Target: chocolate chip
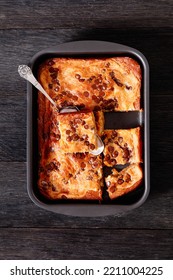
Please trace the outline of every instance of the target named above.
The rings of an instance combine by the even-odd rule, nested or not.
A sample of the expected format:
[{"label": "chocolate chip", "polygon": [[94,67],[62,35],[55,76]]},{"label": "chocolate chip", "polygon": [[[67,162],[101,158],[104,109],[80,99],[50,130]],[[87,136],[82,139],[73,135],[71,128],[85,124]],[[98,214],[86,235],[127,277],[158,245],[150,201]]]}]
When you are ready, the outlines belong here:
[{"label": "chocolate chip", "polygon": [[59,91],[59,87],[58,86],[54,88],[54,91],[58,92]]},{"label": "chocolate chip", "polygon": [[128,162],[131,156],[131,151],[127,148],[126,147],[123,151],[124,153],[123,158],[125,158]]},{"label": "chocolate chip", "polygon": [[81,158],[81,154],[79,153],[75,153],[74,152],[73,157],[80,159]]},{"label": "chocolate chip", "polygon": [[76,128],[75,127],[77,126],[73,125],[71,128],[71,130],[74,134],[76,132]]},{"label": "chocolate chip", "polygon": [[114,151],[112,154],[112,157],[115,158],[118,156],[118,151]]},{"label": "chocolate chip", "polygon": [[112,70],[109,74],[114,82],[120,87],[124,86],[123,85],[123,84],[119,79],[115,77],[115,74]]},{"label": "chocolate chip", "polygon": [[60,163],[58,162],[50,162],[50,163],[46,165],[46,168],[48,172],[55,170],[58,170],[60,166]]},{"label": "chocolate chip", "polygon": [[86,80],[84,78],[80,78],[79,80],[80,82],[84,82]]},{"label": "chocolate chip", "polygon": [[50,74],[50,75],[52,79],[56,79],[57,77],[57,73],[53,72],[55,73]]},{"label": "chocolate chip", "polygon": [[63,195],[60,197],[63,199],[67,199],[67,196]]},{"label": "chocolate chip", "polygon": [[78,105],[79,110],[80,109],[84,109],[85,108],[85,104],[82,103]]},{"label": "chocolate chip", "polygon": [[91,150],[94,150],[95,149],[95,145],[94,144],[90,144],[89,146]]},{"label": "chocolate chip", "polygon": [[105,65],[106,68],[110,67],[110,63],[108,61]]},{"label": "chocolate chip", "polygon": [[126,89],[128,90],[132,90],[132,86],[125,85]]},{"label": "chocolate chip", "polygon": [[54,68],[54,72],[57,72],[58,74],[59,70],[58,68]]},{"label": "chocolate chip", "polygon": [[125,181],[128,183],[132,180],[131,179],[130,173],[129,175],[127,172]]},{"label": "chocolate chip", "polygon": [[77,141],[79,138],[80,137],[76,134],[74,134],[73,136],[72,134],[72,139],[73,141]]},{"label": "chocolate chip", "polygon": [[108,162],[113,166],[117,164],[117,161],[114,159],[110,159]]},{"label": "chocolate chip", "polygon": [[49,70],[50,73],[54,73],[55,71],[53,67],[50,67]]},{"label": "chocolate chip", "polygon": [[85,141],[84,143],[87,147],[88,146],[90,145],[89,141]]},{"label": "chocolate chip", "polygon": [[65,139],[69,142],[72,140],[71,136],[69,136]]},{"label": "chocolate chip", "polygon": [[116,189],[116,186],[114,185],[110,187],[109,190],[111,193],[114,193]]},{"label": "chocolate chip", "polygon": [[98,85],[98,87],[97,87],[99,91],[105,90],[103,89],[105,88],[101,85]]},{"label": "chocolate chip", "polygon": [[74,95],[73,94],[72,99],[75,101],[79,100],[78,99],[78,97]]},{"label": "chocolate chip", "polygon": [[66,94],[68,98],[72,98],[73,95],[68,91]]},{"label": "chocolate chip", "polygon": [[100,83],[101,81],[99,79],[95,79],[95,83],[96,85]]},{"label": "chocolate chip", "polygon": [[114,149],[114,147],[112,146],[108,146],[108,151],[111,153],[113,153]]},{"label": "chocolate chip", "polygon": [[92,98],[95,102],[97,100],[97,96],[96,95],[92,95]]},{"label": "chocolate chip", "polygon": [[70,130],[66,130],[66,134],[68,135],[72,132]]},{"label": "chocolate chip", "polygon": [[92,98],[96,103],[100,103],[101,97],[94,95],[93,94]]},{"label": "chocolate chip", "polygon": [[100,91],[99,94],[99,96],[103,97],[104,95],[105,97],[105,92],[104,91]]},{"label": "chocolate chip", "polygon": [[83,159],[85,158],[85,154],[84,153],[80,153],[80,158]]},{"label": "chocolate chip", "polygon": [[105,161],[109,161],[110,159],[110,155],[107,154],[105,157]]},{"label": "chocolate chip", "polygon": [[104,90],[108,89],[107,88],[107,84],[105,83],[103,83],[102,88]]},{"label": "chocolate chip", "polygon": [[118,179],[118,181],[117,181],[119,185],[123,184],[124,182],[124,180],[122,179]]},{"label": "chocolate chip", "polygon": [[102,137],[102,140],[105,140],[107,138],[107,134],[105,133],[106,134],[102,135],[101,139]]},{"label": "chocolate chip", "polygon": [[46,64],[49,66],[51,66],[55,64],[55,62],[51,59],[52,60],[48,60]]},{"label": "chocolate chip", "polygon": [[81,164],[81,168],[83,169],[87,166],[86,165],[83,161]]},{"label": "chocolate chip", "polygon": [[50,90],[51,89],[53,88],[53,84],[49,84],[48,86]]},{"label": "chocolate chip", "polygon": [[84,126],[85,129],[88,129],[89,127],[86,123]]},{"label": "chocolate chip", "polygon": [[95,76],[91,76],[90,79],[89,77],[87,81],[90,82],[95,78]]},{"label": "chocolate chip", "polygon": [[52,185],[52,191],[56,191],[56,187]]},{"label": "chocolate chip", "polygon": [[78,74],[76,74],[75,77],[76,79],[80,79],[81,76]]},{"label": "chocolate chip", "polygon": [[88,91],[84,91],[84,96],[87,97],[89,96],[89,92]]}]

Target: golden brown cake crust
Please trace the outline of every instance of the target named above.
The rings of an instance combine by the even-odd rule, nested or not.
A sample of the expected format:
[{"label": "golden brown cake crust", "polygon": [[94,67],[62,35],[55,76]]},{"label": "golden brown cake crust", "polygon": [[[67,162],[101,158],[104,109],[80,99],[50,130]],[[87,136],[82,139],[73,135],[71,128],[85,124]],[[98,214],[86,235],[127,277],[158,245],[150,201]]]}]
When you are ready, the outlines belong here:
[{"label": "golden brown cake crust", "polygon": [[128,193],[133,190],[135,189],[141,184],[143,175],[141,166],[138,164],[132,164],[130,165],[119,172],[115,169],[112,170],[112,174],[108,176],[105,179],[106,184],[108,188],[107,190],[110,198],[113,199],[114,199]]},{"label": "golden brown cake crust", "polygon": [[42,64],[39,71],[39,79],[44,88],[56,102],[59,108],[72,105],[78,106],[80,108],[86,108],[92,110],[98,110],[111,111],[109,110],[124,111],[139,110],[140,108],[141,71],[139,64],[131,58],[127,57],[113,57],[111,58],[54,58]]},{"label": "golden brown cake crust", "polygon": [[[137,143],[140,137],[140,129],[131,130],[136,137],[132,144],[135,153],[130,153],[126,147],[119,157],[113,157],[111,164],[107,157],[110,153],[105,135],[106,132],[109,139],[109,131],[104,131],[104,111],[131,111],[140,109],[141,70],[139,64],[131,58],[125,57],[113,57],[111,58],[88,58],[84,59],[78,58],[56,58],[50,59],[41,65],[38,74],[38,78],[44,88],[55,101],[58,109],[68,106],[76,106],[83,111],[79,113],[87,114],[88,110],[92,116],[88,124],[95,123],[94,131],[100,136],[103,136],[105,142],[104,159],[104,164],[110,166],[117,164],[125,164],[128,162],[141,162],[141,150]],[[42,195],[51,200],[62,199],[77,199],[102,200],[103,177],[103,173],[102,169],[103,165],[103,155],[98,156],[94,156],[85,151],[81,150],[77,147],[71,150],[63,144],[63,126],[66,131],[67,124],[63,122],[62,116],[41,93],[38,96],[38,135],[39,163],[38,186]],[[131,138],[124,135],[119,135],[119,137],[124,137],[123,146]],[[140,184],[137,182],[128,187],[128,192]],[[116,198],[115,194],[111,195],[108,186],[108,191],[111,198]],[[127,192],[123,189],[122,194]],[[67,122],[71,120],[68,116]],[[115,162],[115,158],[120,160]]]}]

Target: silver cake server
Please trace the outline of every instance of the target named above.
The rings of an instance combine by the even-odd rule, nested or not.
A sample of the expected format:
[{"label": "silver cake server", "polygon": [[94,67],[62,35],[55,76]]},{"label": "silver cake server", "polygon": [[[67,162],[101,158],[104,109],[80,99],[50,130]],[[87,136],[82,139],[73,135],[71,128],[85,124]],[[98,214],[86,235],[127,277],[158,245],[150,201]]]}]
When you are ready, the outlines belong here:
[{"label": "silver cake server", "polygon": [[47,93],[41,85],[36,79],[33,74],[31,68],[26,65],[19,65],[18,70],[18,72],[20,76],[28,81],[34,86],[49,99],[49,100],[57,109],[57,106],[55,102],[53,100]]}]

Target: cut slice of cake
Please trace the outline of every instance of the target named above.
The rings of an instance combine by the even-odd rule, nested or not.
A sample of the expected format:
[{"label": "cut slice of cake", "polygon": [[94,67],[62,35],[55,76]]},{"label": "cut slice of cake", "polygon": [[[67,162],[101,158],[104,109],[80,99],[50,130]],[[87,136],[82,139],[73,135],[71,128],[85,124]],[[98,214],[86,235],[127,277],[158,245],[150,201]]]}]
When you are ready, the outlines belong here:
[{"label": "cut slice of cake", "polygon": [[115,169],[112,170],[112,174],[106,177],[105,180],[107,187],[107,191],[109,195],[110,199],[114,199],[118,197],[122,196],[137,188],[140,184],[142,181],[143,176],[142,169],[139,164],[132,164],[130,165],[119,172]]},{"label": "cut slice of cake", "polygon": [[88,152],[98,148],[97,139],[97,131],[95,123],[95,118],[93,112],[89,111],[81,111],[83,112],[78,111],[80,112],[68,113],[64,113],[59,115],[58,117],[60,134],[61,136],[60,143],[60,147],[63,153],[68,153]]},{"label": "cut slice of cake", "polygon": [[107,166],[113,167],[113,166],[118,164],[123,165],[129,163],[138,163],[142,162],[141,140],[140,131],[140,127],[136,127],[138,128],[127,129],[113,130],[105,130],[102,138],[105,146],[104,151],[104,164]]}]

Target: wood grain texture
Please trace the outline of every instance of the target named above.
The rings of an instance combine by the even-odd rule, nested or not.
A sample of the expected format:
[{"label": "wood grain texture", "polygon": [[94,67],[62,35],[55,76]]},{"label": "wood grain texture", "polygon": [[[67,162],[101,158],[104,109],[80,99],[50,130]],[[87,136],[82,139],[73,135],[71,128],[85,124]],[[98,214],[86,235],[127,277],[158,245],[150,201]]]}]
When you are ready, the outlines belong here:
[{"label": "wood grain texture", "polygon": [[[129,213],[118,215],[119,216],[113,215],[104,217],[90,218],[74,217],[57,214],[41,209],[32,202],[28,196],[26,185],[26,163],[13,163],[0,163],[0,172],[1,176],[0,181],[1,190],[0,203],[0,228],[7,227],[27,227],[70,228],[113,228],[154,229],[173,229],[173,218],[172,220],[173,206],[172,202],[173,196],[173,189],[171,184],[170,184],[172,176],[170,171],[173,167],[173,163],[169,163],[164,173],[162,173],[162,165],[152,164],[151,167],[151,192],[146,202],[139,208],[129,212]],[[159,174],[159,180],[158,181],[158,173]]]},{"label": "wood grain texture", "polygon": [[104,260],[115,259],[113,260],[122,259],[169,259],[173,259],[173,237],[170,230],[125,230],[103,229],[83,229],[79,231],[78,229],[33,229],[1,229],[0,236],[0,259],[47,259],[62,259],[66,260],[73,259],[93,259]]},{"label": "wood grain texture", "polygon": [[168,0],[160,1],[155,0],[151,1],[146,0],[142,1],[134,0],[130,1],[126,0],[125,1],[111,0],[103,1],[105,0],[81,0],[83,1],[75,0],[76,1],[69,0],[59,1],[50,0],[49,2],[41,0],[32,1],[24,0],[15,1],[11,0],[6,0],[1,7],[0,22],[1,29],[22,28],[42,29],[49,28],[69,28],[67,27],[79,28],[84,27],[93,28],[97,27],[102,28],[130,29],[135,28],[142,29],[140,28],[161,27],[168,27],[173,26],[171,9],[172,5],[172,2]]},{"label": "wood grain texture", "polygon": [[[1,51],[0,56],[0,61],[1,73],[0,71],[1,84],[0,93],[14,95],[23,94],[25,91],[25,81],[21,80],[17,72],[18,65],[23,63],[27,64],[33,56],[39,51],[52,46],[56,46],[61,43],[79,40],[99,40],[115,42],[133,47],[141,51],[146,57],[150,65],[151,87],[151,94],[171,94],[172,84],[172,79],[171,68],[169,71],[169,63],[172,59],[173,40],[172,31],[168,30],[161,31],[155,28],[151,30],[138,31],[137,29],[129,31],[125,30],[97,29],[67,29],[45,30],[0,30],[0,47]],[[7,73],[11,76],[11,81],[7,83],[6,78]]]}]

